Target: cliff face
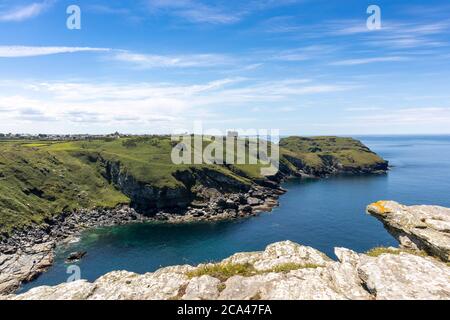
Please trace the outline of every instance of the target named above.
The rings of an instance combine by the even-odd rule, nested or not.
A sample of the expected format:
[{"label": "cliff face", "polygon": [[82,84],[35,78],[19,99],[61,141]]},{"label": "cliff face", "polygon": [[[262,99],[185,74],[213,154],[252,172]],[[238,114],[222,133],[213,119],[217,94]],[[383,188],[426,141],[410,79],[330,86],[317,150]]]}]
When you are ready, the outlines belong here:
[{"label": "cliff face", "polygon": [[193,199],[193,195],[188,188],[181,186],[171,188],[165,187],[158,187],[139,181],[131,174],[122,169],[119,161],[110,161],[100,158],[100,160],[105,168],[105,177],[109,182],[114,184],[120,191],[130,198],[132,206],[136,208],[139,211],[148,212],[154,209],[158,209],[170,207],[172,208],[181,207],[186,207]]},{"label": "cliff face", "polygon": [[282,149],[283,158],[288,161],[288,165],[283,167],[282,171],[289,173],[291,171],[296,174],[318,177],[321,177],[338,174],[353,174],[382,173],[388,171],[388,162],[384,160],[359,141],[351,138],[333,137],[315,137],[311,138],[301,137],[289,137],[281,139],[279,144]]},{"label": "cliff face", "polygon": [[4,297],[8,299],[20,300],[31,299],[147,299],[339,299],[450,299],[450,268],[446,264],[431,257],[424,257],[391,249],[390,253],[384,253],[377,256],[356,253],[348,249],[336,248],[335,253],[339,260],[333,261],[320,252],[312,248],[286,241],[270,245],[262,252],[238,253],[217,264],[208,264],[195,267],[186,265],[163,268],[155,272],[141,275],[125,271],[117,271],[106,274],[93,283],[81,280],[52,287],[39,287],[21,295]]}]

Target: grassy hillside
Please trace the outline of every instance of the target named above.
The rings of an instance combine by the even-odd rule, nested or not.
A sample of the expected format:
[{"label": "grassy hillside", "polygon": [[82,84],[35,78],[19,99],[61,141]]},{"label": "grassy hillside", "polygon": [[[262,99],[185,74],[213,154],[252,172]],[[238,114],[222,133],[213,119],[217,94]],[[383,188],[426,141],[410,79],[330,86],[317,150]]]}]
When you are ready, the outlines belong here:
[{"label": "grassy hillside", "polygon": [[[202,183],[217,179],[217,186],[234,181],[239,185],[249,185],[254,181],[263,179],[260,173],[261,164],[252,165],[248,164],[222,165],[218,164],[176,165],[171,162],[171,152],[174,145],[169,136],[157,136],[85,141],[58,142],[40,141],[0,141],[0,232],[9,232],[14,228],[19,228],[35,223],[40,223],[56,214],[80,208],[111,207],[132,201],[117,185],[108,180],[105,163],[117,163],[122,175],[131,177],[141,186],[150,186],[158,190],[174,190],[191,188],[180,177],[180,172],[189,172],[196,178],[204,175]],[[290,137],[281,140],[280,145],[283,165],[294,173],[300,170],[321,174],[324,169],[330,166],[329,156],[346,168],[370,167],[385,162],[359,142],[348,138],[323,137],[311,138]],[[211,140],[206,139],[202,147],[208,146]],[[252,156],[246,152],[247,159]]]},{"label": "grassy hillside", "polygon": [[107,182],[100,174],[96,167],[86,163],[81,159],[72,156],[66,152],[48,152],[49,147],[45,143],[39,144],[0,142],[0,231],[10,231],[13,226],[19,227],[27,225],[33,222],[39,223],[56,213],[83,207],[94,207],[98,206],[113,207],[120,203],[128,203],[129,199]]},{"label": "grassy hillside", "polygon": [[330,162],[334,164],[343,171],[353,172],[363,169],[371,170],[379,168],[381,169],[387,165],[383,159],[373,152],[359,141],[351,138],[337,137],[314,137],[310,138],[302,137],[290,137],[281,139],[280,146],[283,156],[289,159],[294,158],[302,161],[306,169],[309,173],[320,172],[325,170],[330,167]]}]

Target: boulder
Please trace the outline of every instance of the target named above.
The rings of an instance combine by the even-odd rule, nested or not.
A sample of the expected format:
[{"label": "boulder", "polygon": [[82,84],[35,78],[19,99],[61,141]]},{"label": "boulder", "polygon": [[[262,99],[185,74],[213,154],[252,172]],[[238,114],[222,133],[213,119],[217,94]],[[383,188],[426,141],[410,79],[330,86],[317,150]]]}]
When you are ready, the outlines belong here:
[{"label": "boulder", "polygon": [[247,203],[252,206],[254,206],[262,204],[263,202],[262,200],[254,197],[250,197],[248,198],[247,199]]},{"label": "boulder", "polygon": [[78,251],[70,253],[66,259],[66,263],[70,263],[78,261],[82,259],[87,253],[86,251]]}]

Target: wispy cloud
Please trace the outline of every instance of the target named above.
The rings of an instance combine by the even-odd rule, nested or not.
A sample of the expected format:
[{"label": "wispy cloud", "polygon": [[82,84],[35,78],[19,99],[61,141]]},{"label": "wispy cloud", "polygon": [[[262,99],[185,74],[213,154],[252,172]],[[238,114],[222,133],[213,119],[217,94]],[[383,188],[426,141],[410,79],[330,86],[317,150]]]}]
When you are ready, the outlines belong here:
[{"label": "wispy cloud", "polygon": [[155,12],[158,11],[170,15],[181,17],[191,22],[198,23],[225,24],[229,24],[234,23],[240,20],[240,14],[235,12],[229,12],[225,7],[203,3],[201,1],[181,0],[150,0],[148,3],[151,10]]},{"label": "wispy cloud", "polygon": [[379,107],[372,107],[368,106],[370,107],[353,107],[345,108],[345,111],[352,112],[359,112],[374,111],[378,111],[383,109]]},{"label": "wispy cloud", "polygon": [[349,36],[362,35],[367,45],[387,48],[400,49],[405,49],[418,48],[422,49],[428,47],[439,47],[448,45],[448,41],[439,38],[447,35],[450,30],[450,20],[442,20],[430,22],[423,21],[417,22],[407,22],[387,21],[383,20],[382,29],[375,31],[368,30],[363,21],[346,20],[340,22],[336,21],[328,24],[327,29],[329,30],[329,34],[339,36]]},{"label": "wispy cloud", "polygon": [[367,123],[377,124],[389,126],[416,125],[430,126],[450,125],[450,107],[413,107],[411,108],[403,108],[395,110],[390,109],[389,113],[381,113],[377,112],[373,114],[362,116],[352,117],[353,120],[363,121]]},{"label": "wispy cloud", "polygon": [[312,46],[307,46],[300,48],[291,49],[278,52],[271,57],[270,60],[289,61],[293,62],[298,61],[303,61],[318,58],[330,53],[337,51],[335,47],[327,45],[310,45]]},{"label": "wispy cloud", "polygon": [[29,19],[37,16],[42,13],[52,5],[54,1],[46,1],[42,2],[37,2],[22,6],[19,6],[11,9],[5,10],[0,12],[0,22],[17,22]]},{"label": "wispy cloud", "polygon": [[409,58],[405,57],[397,56],[393,56],[391,57],[374,57],[370,58],[352,59],[343,60],[330,63],[330,65],[339,66],[346,66],[359,65],[375,63],[386,62],[396,62],[409,60]]},{"label": "wispy cloud", "polygon": [[162,12],[169,15],[180,17],[192,23],[225,24],[231,24],[239,22],[245,17],[255,12],[270,9],[276,7],[290,5],[300,2],[300,0],[260,0],[238,1],[234,2],[230,1],[215,1],[213,4],[212,1],[198,0],[148,0],[150,10],[154,12]]},{"label": "wispy cloud", "polygon": [[131,14],[131,10],[129,8],[119,7],[114,7],[105,5],[97,4],[90,4],[86,7],[90,12],[102,14],[123,15],[127,15]]},{"label": "wispy cloud", "polygon": [[78,47],[55,47],[33,46],[0,46],[0,58],[15,58],[26,57],[41,56],[59,54],[65,53],[88,52],[106,52],[112,49],[104,48]]},{"label": "wispy cloud", "polygon": [[179,68],[202,67],[213,67],[232,63],[233,59],[227,56],[218,54],[198,54],[176,55],[164,55],[142,54],[124,51],[120,51],[115,54],[113,58],[115,60],[130,63],[137,67],[145,69],[158,68]]},{"label": "wispy cloud", "polygon": [[142,10],[134,10],[130,7],[127,7],[126,4],[121,4],[121,6],[117,6],[109,4],[97,4],[93,3],[91,4],[83,5],[83,10],[86,10],[86,12],[95,14],[104,15],[108,15],[119,16],[129,21],[134,23],[141,22],[144,18]]},{"label": "wispy cloud", "polygon": [[339,38],[350,37],[353,39],[358,39],[358,43],[374,48],[395,49],[435,48],[449,45],[447,34],[450,32],[450,19],[440,17],[432,21],[423,19],[422,15],[406,21],[399,21],[383,19],[381,30],[368,30],[365,19],[346,19],[330,20],[307,25],[299,23],[298,20],[291,16],[283,16],[273,17],[266,20],[261,24],[261,29],[267,32],[284,34],[293,37],[301,33],[301,39],[328,39],[339,40]]}]

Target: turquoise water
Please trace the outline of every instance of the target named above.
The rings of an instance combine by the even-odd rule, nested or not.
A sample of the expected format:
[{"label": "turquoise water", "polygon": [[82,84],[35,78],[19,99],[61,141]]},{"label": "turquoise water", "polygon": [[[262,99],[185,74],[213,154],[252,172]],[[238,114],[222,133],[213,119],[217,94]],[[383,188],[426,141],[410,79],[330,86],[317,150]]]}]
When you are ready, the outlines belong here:
[{"label": "turquoise water", "polygon": [[342,246],[361,252],[376,246],[397,245],[396,241],[385,231],[380,222],[365,213],[366,204],[382,199],[391,199],[407,204],[436,204],[450,207],[450,136],[430,137],[397,136],[393,137],[359,137],[363,142],[390,162],[393,168],[387,175],[374,176],[338,177],[322,180],[311,180],[307,181],[293,180],[283,184],[289,192],[280,198],[280,207],[269,213],[239,221],[180,225],[154,224],[141,224],[98,229],[84,233],[80,242],[58,249],[55,265],[36,280],[24,286],[20,291],[25,291],[35,286],[56,284],[66,281],[67,277],[64,259],[70,251],[84,250],[89,253],[79,263],[82,277],[91,281],[112,270],[126,270],[142,273],[153,271],[159,267],[177,264],[196,264],[202,262],[220,260],[236,252],[262,250],[266,245],[277,241],[290,240],[317,248],[334,258],[333,247]]}]

